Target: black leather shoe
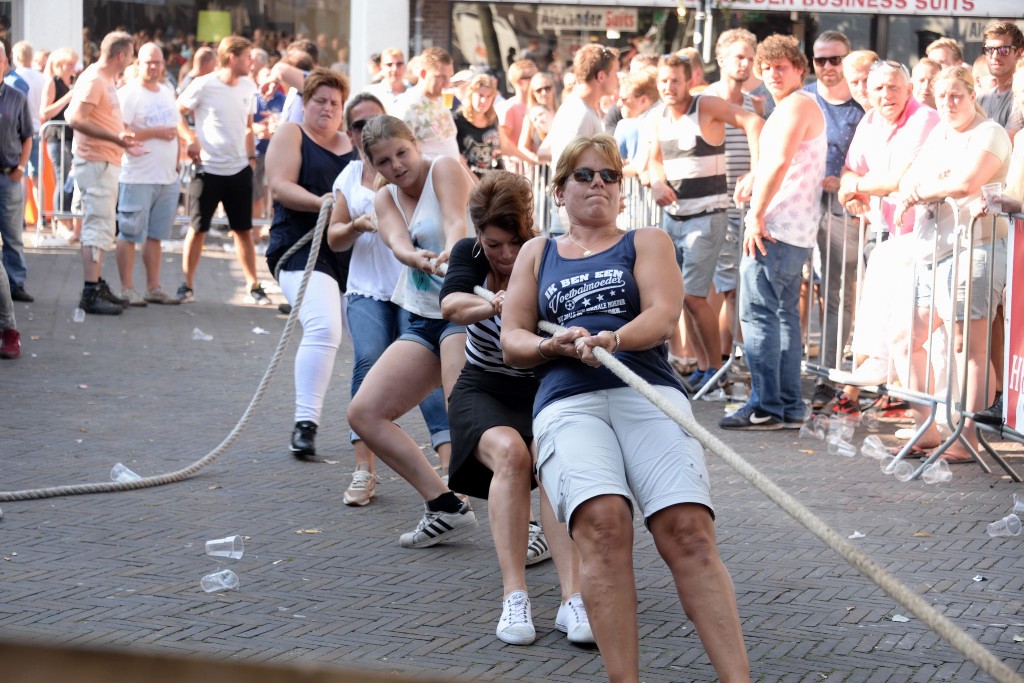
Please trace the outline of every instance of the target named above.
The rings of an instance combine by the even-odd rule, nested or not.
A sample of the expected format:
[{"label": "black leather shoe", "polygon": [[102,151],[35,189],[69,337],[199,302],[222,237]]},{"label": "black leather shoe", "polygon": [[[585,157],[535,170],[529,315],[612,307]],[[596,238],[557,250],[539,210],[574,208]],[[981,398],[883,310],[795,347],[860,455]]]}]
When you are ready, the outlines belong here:
[{"label": "black leather shoe", "polygon": [[981,423],[994,426],[1003,424],[1003,396],[1000,392],[992,405],[984,410],[979,412],[974,415],[974,421]]},{"label": "black leather shoe", "polygon": [[13,301],[26,302],[34,302],[34,297],[27,293],[23,286],[12,288],[11,297]]},{"label": "black leather shoe", "polygon": [[315,438],[317,430],[317,425],[311,421],[301,421],[296,423],[291,437],[290,450],[296,458],[307,458],[315,456]]}]

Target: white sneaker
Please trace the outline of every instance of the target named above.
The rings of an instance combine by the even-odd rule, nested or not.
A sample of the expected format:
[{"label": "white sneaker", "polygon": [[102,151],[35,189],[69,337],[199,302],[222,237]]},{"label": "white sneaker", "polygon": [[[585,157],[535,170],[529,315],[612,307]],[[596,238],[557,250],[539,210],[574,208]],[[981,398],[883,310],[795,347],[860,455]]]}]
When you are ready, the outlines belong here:
[{"label": "white sneaker", "polygon": [[524,591],[514,591],[507,596],[504,601],[502,614],[497,626],[496,635],[503,642],[516,645],[527,645],[533,643],[536,638],[536,634],[532,619],[532,612],[528,594]]},{"label": "white sneaker", "polygon": [[147,302],[134,288],[125,288],[127,289],[122,289],[121,298],[127,301],[129,306],[142,307],[147,306]]},{"label": "white sneaker", "polygon": [[366,506],[375,495],[375,487],[377,479],[375,474],[367,470],[358,469],[353,473],[351,484],[345,492],[343,500],[346,505],[353,506]]},{"label": "white sneaker", "polygon": [[427,509],[422,519],[413,531],[400,535],[400,546],[408,548],[420,548],[432,546],[444,542],[453,542],[461,540],[469,536],[477,525],[476,517],[469,504],[464,502],[458,511],[453,513],[433,512]]},{"label": "white sneaker", "polygon": [[595,640],[591,629],[586,611],[580,594],[576,593],[566,602],[560,606],[556,618],[555,626],[558,630],[567,634],[567,638],[571,643],[586,644],[595,644]]},{"label": "white sneaker", "polygon": [[529,536],[526,560],[525,565],[530,566],[538,563],[551,558],[550,550],[541,526],[533,522],[529,522]]}]

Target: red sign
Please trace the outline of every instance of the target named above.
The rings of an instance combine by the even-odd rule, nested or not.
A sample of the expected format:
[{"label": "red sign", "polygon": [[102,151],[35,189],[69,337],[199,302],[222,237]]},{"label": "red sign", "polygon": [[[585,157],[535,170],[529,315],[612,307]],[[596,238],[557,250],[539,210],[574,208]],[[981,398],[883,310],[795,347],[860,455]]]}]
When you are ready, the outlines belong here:
[{"label": "red sign", "polygon": [[1024,430],[1024,219],[1014,219],[1014,229],[1010,231],[1008,248],[1006,298],[1004,305],[1004,314],[1007,320],[1007,328],[1004,373],[1004,395],[1003,400],[1004,420],[1009,427],[1019,432]]}]

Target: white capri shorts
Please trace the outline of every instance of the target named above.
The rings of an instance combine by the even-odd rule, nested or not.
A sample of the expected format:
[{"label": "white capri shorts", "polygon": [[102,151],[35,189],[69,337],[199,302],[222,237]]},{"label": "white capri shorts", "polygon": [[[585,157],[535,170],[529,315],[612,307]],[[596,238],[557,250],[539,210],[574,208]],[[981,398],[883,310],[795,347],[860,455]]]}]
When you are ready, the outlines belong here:
[{"label": "white capri shorts", "polygon": [[[677,504],[696,503],[705,506],[714,517],[710,496],[710,484],[702,447],[698,441],[632,388],[624,387],[572,396],[549,404],[534,419],[534,432],[538,453],[536,470],[559,521],[566,523],[571,535],[571,519],[576,508],[587,500],[603,495],[619,495],[636,502],[646,522],[658,511]],[[687,399],[679,390],[666,386],[655,386],[656,390],[684,412],[692,414]]]}]

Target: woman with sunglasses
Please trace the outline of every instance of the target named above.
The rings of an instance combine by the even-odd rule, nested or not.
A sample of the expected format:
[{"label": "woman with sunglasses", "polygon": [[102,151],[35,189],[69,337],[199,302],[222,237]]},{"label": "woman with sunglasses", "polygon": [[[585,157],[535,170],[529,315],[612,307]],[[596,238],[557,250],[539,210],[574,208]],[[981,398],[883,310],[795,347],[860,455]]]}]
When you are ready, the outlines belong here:
[{"label": "woman with sunglasses", "polygon": [[[305,235],[314,230],[322,204],[329,198],[334,179],[356,155],[349,138],[340,131],[343,105],[348,93],[348,83],[341,74],[320,68],[311,72],[303,87],[303,121],[284,124],[275,132],[267,152],[267,176],[274,203],[274,214],[267,251],[267,260],[271,273],[275,273],[288,302],[294,306],[310,251],[309,243],[281,263],[284,254]],[[296,354],[294,372],[296,396],[295,421],[289,449],[296,458],[315,456],[315,437],[336,354],[342,338],[342,297],[347,277],[348,260],[330,250],[325,235],[298,315],[304,334]]]},{"label": "woman with sunglasses", "polygon": [[[472,180],[459,161],[448,157],[424,158],[408,125],[388,115],[371,118],[361,133],[366,159],[388,183],[376,193],[374,204],[380,237],[403,266],[391,300],[410,313],[410,325],[373,365],[348,407],[349,424],[373,452],[415,488],[425,501],[426,512],[416,529],[399,537],[402,547],[419,548],[466,538],[477,524],[470,505],[457,498],[428,461],[414,440],[394,423],[441,384],[447,397],[464,365],[465,327],[443,320],[439,300],[444,265],[453,246],[467,234],[467,201]],[[442,467],[447,478],[448,455],[442,452]]]},{"label": "woman with sunglasses", "polygon": [[[346,318],[353,345],[353,365],[351,381],[351,397],[356,395],[368,371],[392,342],[405,332],[410,323],[409,313],[390,300],[402,267],[379,235],[373,206],[378,175],[362,151],[362,132],[368,121],[385,113],[383,103],[372,94],[364,91],[353,96],[346,105],[344,118],[350,139],[363,158],[352,161],[336,179],[333,188],[336,201],[328,231],[328,244],[333,251],[351,250],[345,301]],[[343,497],[344,504],[352,506],[366,506],[376,494],[375,455],[355,432],[351,430],[350,437],[355,453],[355,470],[350,484]],[[442,392],[439,386],[420,402],[420,410],[429,430],[432,448],[437,452],[448,448],[448,424]]]},{"label": "woman with sunglasses", "polygon": [[557,109],[557,103],[554,82],[548,73],[536,73],[531,80],[527,94],[526,105],[527,109],[518,145],[523,155],[529,158],[537,158],[541,162],[550,161],[550,151],[541,151],[541,145],[550,129],[552,120]]},{"label": "woman with sunglasses", "polygon": [[[580,552],[582,596],[610,681],[638,682],[637,600],[632,558],[633,532],[631,499],[636,500],[660,554],[670,568],[681,601],[722,681],[748,681],[749,669],[731,579],[717,552],[707,469],[700,444],[657,408],[601,366],[593,352],[597,346],[614,355],[681,411],[690,407],[668,362],[666,345],[681,314],[683,288],[670,237],[655,227],[624,233],[616,228],[623,165],[614,139],[606,135],[574,138],[560,155],[553,179],[554,202],[565,206],[569,228],[562,237],[533,239],[524,246],[514,267],[502,313],[502,344],[505,362],[513,368],[532,368],[539,381],[533,424],[537,448],[537,473],[559,521],[565,523]],[[536,333],[539,319],[563,325],[566,329],[550,337]]]}]

